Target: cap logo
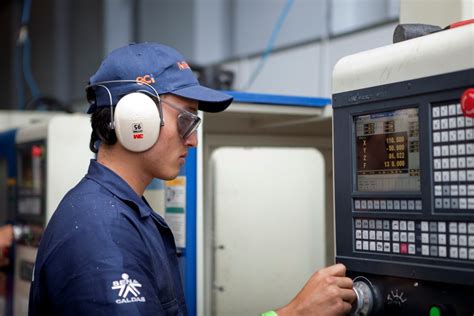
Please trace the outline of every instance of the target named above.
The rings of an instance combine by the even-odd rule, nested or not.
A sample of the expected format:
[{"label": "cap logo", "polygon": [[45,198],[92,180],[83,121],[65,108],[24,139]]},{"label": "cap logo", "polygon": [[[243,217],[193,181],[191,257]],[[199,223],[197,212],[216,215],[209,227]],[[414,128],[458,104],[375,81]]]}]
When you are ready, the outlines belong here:
[{"label": "cap logo", "polygon": [[182,61],[181,62],[177,62],[177,64],[180,70],[190,69],[190,66],[186,63],[188,62]]},{"label": "cap logo", "polygon": [[147,74],[143,76],[140,76],[136,77],[136,82],[139,84],[150,84],[155,83],[155,80],[152,74]]}]

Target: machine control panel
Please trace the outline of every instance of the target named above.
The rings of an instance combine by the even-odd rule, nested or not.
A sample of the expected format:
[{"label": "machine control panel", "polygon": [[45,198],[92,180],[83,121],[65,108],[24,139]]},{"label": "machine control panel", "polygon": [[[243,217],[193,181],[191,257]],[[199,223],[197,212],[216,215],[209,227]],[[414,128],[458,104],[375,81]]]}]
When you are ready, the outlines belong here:
[{"label": "machine control panel", "polygon": [[[334,183],[336,228],[336,261],[346,265],[349,276],[353,278],[357,300],[352,315],[474,315],[474,207],[474,118],[465,109],[465,94],[474,88],[474,64],[472,58],[474,51],[474,24],[457,30],[443,32],[346,57],[335,66],[333,82]],[[441,71],[434,64],[440,60],[446,60],[445,70]],[[447,51],[442,43],[447,41],[452,43]]]}]

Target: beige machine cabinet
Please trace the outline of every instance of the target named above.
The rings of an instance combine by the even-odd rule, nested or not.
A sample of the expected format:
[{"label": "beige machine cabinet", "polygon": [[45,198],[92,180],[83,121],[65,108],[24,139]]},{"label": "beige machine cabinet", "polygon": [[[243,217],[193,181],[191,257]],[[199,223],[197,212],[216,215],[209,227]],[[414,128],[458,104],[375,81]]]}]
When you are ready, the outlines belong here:
[{"label": "beige machine cabinet", "polygon": [[27,315],[30,284],[38,245],[43,231],[57,206],[64,195],[71,188],[86,174],[89,161],[93,156],[89,148],[90,126],[89,117],[85,115],[73,115],[59,114],[36,124],[31,124],[18,130],[16,136],[16,143],[18,174],[18,189],[16,218],[17,224],[23,227],[25,232],[17,242],[15,257],[14,293],[13,312],[15,316]]},{"label": "beige machine cabinet", "polygon": [[203,185],[198,187],[198,198],[203,195],[204,201],[198,201],[198,298],[197,303],[198,315],[257,315],[265,311],[285,304],[297,293],[312,272],[333,261],[332,167],[331,118],[332,112],[328,99],[304,98],[240,93],[236,93],[234,102],[227,111],[218,114],[204,113],[203,125],[198,153],[198,163],[204,167],[202,176],[198,173],[198,179],[204,179]]}]

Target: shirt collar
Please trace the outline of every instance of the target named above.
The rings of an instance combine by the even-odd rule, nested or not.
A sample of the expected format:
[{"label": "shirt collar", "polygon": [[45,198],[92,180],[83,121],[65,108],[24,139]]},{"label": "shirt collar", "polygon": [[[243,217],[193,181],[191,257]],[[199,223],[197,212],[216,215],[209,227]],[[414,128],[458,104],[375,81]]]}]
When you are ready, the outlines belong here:
[{"label": "shirt collar", "polygon": [[114,172],[105,166],[99,163],[95,159],[91,159],[88,171],[86,178],[90,179],[96,182],[105,188],[120,199],[126,201],[133,203],[138,209],[141,217],[145,217],[150,216],[152,211],[148,204],[144,201],[142,197],[139,197],[133,189],[129,186],[127,182]]}]

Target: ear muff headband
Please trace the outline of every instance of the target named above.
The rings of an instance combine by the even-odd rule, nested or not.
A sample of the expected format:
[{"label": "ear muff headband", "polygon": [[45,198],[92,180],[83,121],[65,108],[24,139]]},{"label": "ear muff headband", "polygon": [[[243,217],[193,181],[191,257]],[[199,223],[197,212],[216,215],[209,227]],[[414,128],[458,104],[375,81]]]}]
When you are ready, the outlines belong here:
[{"label": "ear muff headband", "polygon": [[[160,98],[155,88],[146,83],[140,83],[148,86],[156,93],[153,95],[147,90],[143,89],[127,94],[118,101],[114,112],[113,105],[113,99],[110,90],[105,84],[112,83],[137,82],[133,80],[117,80],[115,81],[108,81],[100,82],[86,87],[86,91],[94,86],[106,89],[109,96],[109,100],[111,111],[111,129],[115,129],[117,138],[122,145],[127,149],[134,152],[141,152],[150,149],[158,140],[160,129],[164,124]],[[152,98],[156,97],[156,101]]]}]

